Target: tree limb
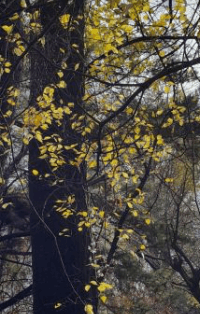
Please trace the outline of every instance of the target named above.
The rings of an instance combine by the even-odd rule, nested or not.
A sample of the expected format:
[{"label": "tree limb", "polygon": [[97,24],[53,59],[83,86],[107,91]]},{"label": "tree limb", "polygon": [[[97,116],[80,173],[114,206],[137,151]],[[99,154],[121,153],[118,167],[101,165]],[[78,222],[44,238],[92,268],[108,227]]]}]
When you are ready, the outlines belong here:
[{"label": "tree limb", "polygon": [[0,303],[0,311],[1,311],[13,305],[27,297],[31,295],[32,293],[32,285],[33,287],[32,283],[31,285],[20,292],[13,297],[6,301],[2,303]]}]

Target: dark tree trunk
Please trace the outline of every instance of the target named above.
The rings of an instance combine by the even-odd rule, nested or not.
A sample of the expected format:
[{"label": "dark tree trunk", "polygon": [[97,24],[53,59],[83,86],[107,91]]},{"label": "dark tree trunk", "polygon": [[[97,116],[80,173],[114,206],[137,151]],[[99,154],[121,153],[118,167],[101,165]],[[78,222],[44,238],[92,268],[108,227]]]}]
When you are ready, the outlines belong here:
[{"label": "dark tree trunk", "polygon": [[[69,164],[72,154],[65,153],[66,165],[62,166],[56,171],[52,172],[47,162],[43,159],[39,159],[39,142],[33,138],[29,146],[29,190],[33,211],[31,218],[31,232],[33,259],[33,284],[34,314],[44,314],[59,313],[78,314],[85,313],[84,308],[86,301],[84,287],[89,279],[88,258],[88,244],[89,238],[87,232],[79,232],[77,226],[77,218],[76,214],[64,220],[60,213],[56,212],[54,207],[56,199],[66,200],[69,195],[75,195],[75,211],[86,210],[86,206],[84,189],[85,175],[84,166],[78,168]],[[77,28],[63,29],[59,20],[59,16],[66,13],[70,13],[72,22],[79,16],[83,16],[84,0],[74,0],[67,5],[67,1],[53,2],[41,10],[41,20],[45,34],[45,46],[42,52],[40,43],[31,52],[31,69],[32,81],[31,93],[33,101],[42,93],[44,87],[56,82],[56,73],[61,64],[63,56],[59,51],[64,45],[67,52],[67,68],[64,72],[64,79],[68,87],[56,91],[54,102],[55,106],[61,106],[61,99],[64,104],[74,102],[73,114],[81,114],[80,106],[83,93],[83,39],[84,23],[83,19],[79,18],[79,24],[74,24]],[[80,144],[82,140],[81,135],[70,127],[70,119],[66,116],[61,127],[53,123],[49,129],[43,132],[43,135],[51,136],[56,133],[62,138],[65,145],[76,143]],[[59,235],[63,228],[68,228],[67,237]],[[40,175],[35,177],[32,173],[32,169],[37,169]],[[57,178],[57,184],[52,186],[52,178]],[[75,72],[74,67],[79,62],[79,69]],[[71,44],[76,44],[79,48],[73,48]],[[45,178],[47,172],[50,176]],[[37,53],[39,48],[42,53]]]}]

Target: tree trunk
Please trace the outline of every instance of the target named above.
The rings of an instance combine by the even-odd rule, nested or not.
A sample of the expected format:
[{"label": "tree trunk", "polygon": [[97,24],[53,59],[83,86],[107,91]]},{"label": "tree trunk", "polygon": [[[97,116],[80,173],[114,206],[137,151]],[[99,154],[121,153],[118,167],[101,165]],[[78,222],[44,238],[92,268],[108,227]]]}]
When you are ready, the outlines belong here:
[{"label": "tree trunk", "polygon": [[[79,314],[84,313],[84,306],[86,302],[84,287],[89,279],[88,258],[88,232],[78,232],[76,213],[66,219],[55,209],[56,200],[66,201],[69,195],[75,195],[75,202],[73,206],[74,212],[86,210],[85,193],[84,194],[85,171],[84,166],[78,167],[70,165],[69,161],[73,158],[73,154],[63,153],[66,164],[53,172],[45,159],[39,159],[40,154],[39,149],[40,143],[34,138],[29,144],[29,193],[33,209],[31,217],[31,231],[33,262],[33,284],[34,314],[45,314],[58,313]],[[41,8],[41,23],[45,32],[45,46],[42,50],[40,43],[31,50],[31,68],[32,81],[31,93],[33,101],[41,94],[45,86],[55,83],[57,78],[56,73],[61,65],[63,57],[60,50],[65,44],[67,68],[62,79],[66,81],[67,87],[63,89],[56,89],[54,103],[56,107],[60,107],[62,103],[74,102],[73,114],[81,115],[80,105],[83,94],[83,37],[84,25],[83,18],[84,0],[75,0],[66,5],[67,1],[53,2]],[[67,116],[60,127],[54,121],[49,128],[43,132],[43,136],[50,136],[57,134],[62,138],[62,144],[69,145],[75,143],[79,146],[82,140],[81,134],[71,128],[70,118]],[[75,28],[63,28],[59,20],[59,16],[70,13],[71,24],[75,20],[79,21]],[[67,236],[59,235],[65,227],[67,231]],[[38,177],[33,175],[33,169],[37,169],[39,173]],[[73,68],[79,63],[78,71]],[[73,48],[72,44],[78,45],[78,47]],[[49,174],[47,179],[44,174]]]}]

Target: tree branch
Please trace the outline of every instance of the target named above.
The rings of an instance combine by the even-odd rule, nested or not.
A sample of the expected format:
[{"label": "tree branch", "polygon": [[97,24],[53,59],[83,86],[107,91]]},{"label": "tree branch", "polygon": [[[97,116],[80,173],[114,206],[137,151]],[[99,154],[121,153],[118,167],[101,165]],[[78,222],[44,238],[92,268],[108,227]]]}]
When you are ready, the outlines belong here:
[{"label": "tree branch", "polygon": [[3,236],[0,237],[0,242],[6,241],[9,240],[16,238],[25,237],[30,236],[30,231],[24,231],[26,232],[21,232],[13,233]]},{"label": "tree branch", "polygon": [[33,285],[31,284],[30,286],[26,288],[22,291],[17,294],[13,297],[6,301],[2,303],[0,303],[0,311],[1,311],[13,305],[27,297],[31,295],[32,293],[32,289]]}]

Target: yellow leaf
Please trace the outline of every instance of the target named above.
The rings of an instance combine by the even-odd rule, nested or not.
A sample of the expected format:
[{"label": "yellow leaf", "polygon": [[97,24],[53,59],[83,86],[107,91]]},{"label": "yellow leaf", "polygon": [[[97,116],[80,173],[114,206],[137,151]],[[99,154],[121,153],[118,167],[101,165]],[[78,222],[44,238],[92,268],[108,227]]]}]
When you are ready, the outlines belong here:
[{"label": "yellow leaf", "polygon": [[88,167],[91,168],[96,167],[97,163],[96,160],[92,160],[94,161],[89,162]]},{"label": "yellow leaf", "polygon": [[14,13],[12,17],[9,18],[9,20],[13,21],[19,19],[19,14],[18,13]]},{"label": "yellow leaf", "polygon": [[86,304],[84,308],[85,312],[88,314],[94,314],[93,307],[91,304]]},{"label": "yellow leaf", "polygon": [[138,180],[138,175],[136,175],[132,177],[132,180],[133,184],[136,184]]},{"label": "yellow leaf", "polygon": [[4,69],[5,73],[10,73],[11,70],[8,68],[6,68]]},{"label": "yellow leaf", "polygon": [[102,39],[101,38],[99,31],[99,29],[97,28],[93,28],[95,29],[91,29],[90,33],[93,39],[98,40]]},{"label": "yellow leaf", "polygon": [[107,229],[109,228],[110,224],[109,222],[105,221],[103,224],[104,228]]},{"label": "yellow leaf", "polygon": [[151,222],[151,221],[148,217],[146,220],[145,218],[145,222],[148,226]]},{"label": "yellow leaf", "polygon": [[12,111],[10,110],[8,110],[4,115],[4,117],[10,117],[12,115]]},{"label": "yellow leaf", "polygon": [[100,296],[101,301],[104,303],[107,301],[107,297],[105,295],[101,295],[103,296]]},{"label": "yellow leaf", "polygon": [[89,292],[88,291],[90,290],[91,286],[92,285],[86,285],[85,287],[85,291]]},{"label": "yellow leaf", "polygon": [[98,289],[99,292],[104,292],[106,290],[112,289],[113,287],[113,285],[103,282],[101,282],[97,289]]},{"label": "yellow leaf", "polygon": [[141,244],[140,246],[140,250],[145,250],[146,248],[144,244]]},{"label": "yellow leaf", "polygon": [[134,231],[132,229],[128,229],[127,232],[127,233],[132,234]]},{"label": "yellow leaf", "polygon": [[148,3],[146,3],[143,7],[142,11],[145,12],[149,12],[150,11],[150,7]]},{"label": "yellow leaf", "polygon": [[82,100],[86,100],[85,101],[89,99],[91,95],[89,94],[85,94],[82,98]]},{"label": "yellow leaf", "polygon": [[43,93],[43,97],[45,93],[46,94],[50,96],[53,96],[55,89],[54,88],[50,86],[46,86],[44,89]]},{"label": "yellow leaf", "polygon": [[129,178],[128,174],[126,172],[122,172],[122,176],[127,179]]},{"label": "yellow leaf", "polygon": [[61,26],[66,26],[68,23],[70,19],[70,14],[65,14],[59,17],[60,23],[63,25]]},{"label": "yellow leaf", "polygon": [[20,90],[19,89],[15,89],[13,95],[15,97],[19,96],[20,94]]},{"label": "yellow leaf", "polygon": [[41,133],[38,131],[35,133],[35,138],[40,142],[42,143],[43,141]]},{"label": "yellow leaf", "polygon": [[137,254],[132,250],[130,250],[130,253],[134,259],[137,259]]},{"label": "yellow leaf", "polygon": [[97,285],[96,286],[98,285],[96,281],[91,281],[89,282],[93,285]]},{"label": "yellow leaf", "polygon": [[[1,206],[4,210],[5,209],[10,205],[13,206],[13,203],[11,202],[7,202],[9,203],[5,203]],[[1,179],[2,179],[2,178],[1,177]],[[0,183],[1,183],[1,182],[0,181]]]},{"label": "yellow leaf", "polygon": [[165,85],[164,90],[165,93],[169,93],[170,91],[170,86],[166,86]]},{"label": "yellow leaf", "polygon": [[13,29],[13,25],[4,25],[0,27],[8,34],[10,34],[11,33]]},{"label": "yellow leaf", "polygon": [[105,214],[105,212],[104,211],[100,211],[99,214],[99,215],[100,218],[104,218]]},{"label": "yellow leaf", "polygon": [[62,72],[61,70],[57,72],[57,74],[61,79],[64,75],[63,70]]},{"label": "yellow leaf", "polygon": [[137,210],[134,210],[132,211],[131,212],[134,217],[136,217],[138,216],[138,211]]},{"label": "yellow leaf", "polygon": [[115,53],[118,53],[118,51],[115,46],[114,46],[109,43],[110,44],[106,44],[104,47],[105,54],[106,53],[113,51],[111,52]]},{"label": "yellow leaf", "polygon": [[140,129],[137,125],[134,130],[136,134],[140,134]]},{"label": "yellow leaf", "polygon": [[156,114],[159,115],[160,115],[164,112],[162,111],[164,110],[161,109],[157,110]]},{"label": "yellow leaf", "polygon": [[67,67],[67,63],[63,61],[61,65],[62,70],[63,69],[66,69]]},{"label": "yellow leaf", "polygon": [[25,137],[23,139],[23,143],[26,145],[30,144],[29,143],[29,139]]},{"label": "yellow leaf", "polygon": [[120,236],[122,239],[128,240],[130,237],[126,234],[124,234]]},{"label": "yellow leaf", "polygon": [[17,56],[21,56],[25,50],[24,46],[20,45],[20,46],[14,48],[14,52]]},{"label": "yellow leaf", "polygon": [[57,85],[57,87],[62,88],[66,88],[67,85],[65,81],[61,80],[63,81],[60,81]]},{"label": "yellow leaf", "polygon": [[117,166],[118,164],[118,160],[117,159],[113,159],[111,162],[112,167],[113,166]]},{"label": "yellow leaf", "polygon": [[0,183],[1,185],[5,183],[5,181],[1,176],[0,178]]},{"label": "yellow leaf", "polygon": [[122,25],[121,28],[122,29],[127,33],[128,33],[132,32],[133,28],[131,25]]},{"label": "yellow leaf", "polygon": [[166,177],[165,182],[169,183],[173,182],[174,179],[172,178],[167,178]]},{"label": "yellow leaf", "polygon": [[89,214],[85,211],[81,211],[83,212],[78,212],[77,215],[79,215],[83,217],[87,217],[88,215]]},{"label": "yellow leaf", "polygon": [[133,113],[133,109],[130,107],[126,109],[126,113],[128,114],[132,114]]},{"label": "yellow leaf", "polygon": [[157,135],[157,144],[159,145],[163,145],[164,143],[162,136],[163,135]]},{"label": "yellow leaf", "polygon": [[76,71],[79,67],[80,65],[80,63],[76,63],[78,64],[75,64],[74,70]]},{"label": "yellow leaf", "polygon": [[168,118],[166,123],[164,123],[162,127],[165,128],[169,126],[173,123],[173,119],[172,118]]},{"label": "yellow leaf", "polygon": [[94,268],[99,268],[100,266],[100,265],[93,263],[89,264]]},{"label": "yellow leaf", "polygon": [[55,310],[56,309],[62,306],[62,304],[58,302],[54,305]]},{"label": "yellow leaf", "polygon": [[44,36],[42,37],[37,41],[41,43],[42,47],[46,46],[45,45],[45,43],[46,41]]},{"label": "yellow leaf", "polygon": [[133,147],[131,147],[128,149],[129,153],[133,154],[136,153],[136,149]]},{"label": "yellow leaf", "polygon": [[73,43],[72,46],[73,48],[77,49],[79,46],[77,44]]},{"label": "yellow leaf", "polygon": [[11,63],[7,61],[8,62],[5,62],[4,66],[6,67],[10,67],[11,65]]},{"label": "yellow leaf", "polygon": [[69,115],[70,114],[73,112],[67,107],[64,107],[64,112]]},{"label": "yellow leaf", "polygon": [[159,55],[162,57],[164,57],[165,56],[165,52],[163,51],[159,51]]},{"label": "yellow leaf", "polygon": [[35,20],[37,20],[38,19],[40,15],[40,11],[38,10],[37,10],[32,14],[32,18]]},{"label": "yellow leaf", "polygon": [[32,173],[34,176],[38,176],[39,175],[39,171],[35,169],[34,170],[33,168]]},{"label": "yellow leaf", "polygon": [[127,202],[127,204],[129,208],[133,208],[133,204],[131,202]]},{"label": "yellow leaf", "polygon": [[26,8],[27,6],[27,5],[25,0],[21,0],[20,3],[20,5],[22,8]]}]

